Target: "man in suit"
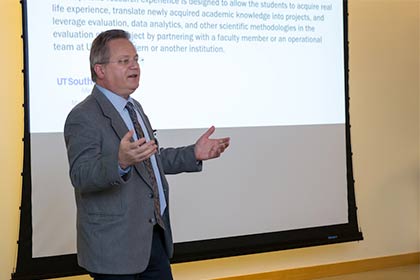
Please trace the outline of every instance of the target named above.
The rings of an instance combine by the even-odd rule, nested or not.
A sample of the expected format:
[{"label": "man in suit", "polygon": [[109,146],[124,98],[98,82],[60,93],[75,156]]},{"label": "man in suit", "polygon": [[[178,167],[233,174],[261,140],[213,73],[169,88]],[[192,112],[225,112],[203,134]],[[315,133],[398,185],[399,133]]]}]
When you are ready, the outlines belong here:
[{"label": "man in suit", "polygon": [[203,160],[219,157],[229,145],[230,138],[209,139],[215,128],[211,127],[193,145],[176,148],[159,148],[149,121],[140,104],[129,96],[139,87],[140,71],[137,53],[128,33],[122,30],[110,30],[100,33],[92,44],[90,54],[90,64],[92,80],[96,83],[90,95],[70,112],[65,123],[64,133],[70,168],[70,177],[74,187],[77,209],[77,248],[79,265],[85,268],[96,280],[173,279],[169,262],[173,250],[170,221],[168,212],[169,200],[168,185],[164,174],[172,174],[201,171]]}]

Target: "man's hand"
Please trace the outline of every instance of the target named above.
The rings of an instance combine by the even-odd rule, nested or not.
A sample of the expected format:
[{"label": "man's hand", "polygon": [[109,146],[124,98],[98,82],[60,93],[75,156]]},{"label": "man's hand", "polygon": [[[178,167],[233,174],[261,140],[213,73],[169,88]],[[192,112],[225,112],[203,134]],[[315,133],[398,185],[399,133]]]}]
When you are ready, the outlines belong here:
[{"label": "man's hand", "polygon": [[215,139],[208,138],[213,134],[215,130],[215,126],[211,126],[197,141],[195,147],[195,156],[197,160],[206,160],[216,158],[220,156],[230,144],[230,137]]},{"label": "man's hand", "polygon": [[146,142],[145,138],[138,139],[137,141],[131,142],[132,137],[134,133],[134,130],[130,130],[130,131],[126,133],[120,142],[118,159],[121,168],[126,170],[126,168],[142,161],[149,158],[157,151],[157,146],[153,140]]}]

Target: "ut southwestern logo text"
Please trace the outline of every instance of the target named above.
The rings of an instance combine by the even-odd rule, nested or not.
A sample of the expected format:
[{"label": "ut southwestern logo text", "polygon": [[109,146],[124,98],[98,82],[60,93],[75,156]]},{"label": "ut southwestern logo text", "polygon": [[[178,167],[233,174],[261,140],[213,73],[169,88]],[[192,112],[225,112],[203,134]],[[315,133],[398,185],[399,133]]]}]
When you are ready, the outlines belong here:
[{"label": "ut southwestern logo text", "polygon": [[91,79],[90,77],[79,78],[63,77],[59,77],[56,79],[57,85],[62,86],[81,86],[92,85],[94,84]]}]

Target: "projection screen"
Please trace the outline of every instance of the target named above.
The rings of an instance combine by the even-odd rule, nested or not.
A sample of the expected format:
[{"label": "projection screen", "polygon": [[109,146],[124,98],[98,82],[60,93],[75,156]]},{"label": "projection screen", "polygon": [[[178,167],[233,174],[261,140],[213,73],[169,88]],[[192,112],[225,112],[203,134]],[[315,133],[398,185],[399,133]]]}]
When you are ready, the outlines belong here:
[{"label": "projection screen", "polygon": [[73,191],[68,174],[68,165],[63,136],[64,121],[70,110],[90,93],[94,83],[90,80],[89,53],[91,42],[99,32],[109,29],[123,29],[128,31],[141,59],[141,86],[132,96],[141,103],[156,132],[161,147],[190,145],[212,124],[217,128],[215,137],[231,136],[231,146],[221,158],[205,162],[203,172],[168,176],[170,187],[170,207],[175,247],[173,262],[178,262],[341,242],[363,239],[357,223],[351,156],[348,93],[347,2],[342,0],[265,1],[189,0],[25,0],[22,6],[24,23],[25,93],[25,154],[21,221],[18,262],[14,280],[78,274],[85,272],[76,265],[75,205]]}]

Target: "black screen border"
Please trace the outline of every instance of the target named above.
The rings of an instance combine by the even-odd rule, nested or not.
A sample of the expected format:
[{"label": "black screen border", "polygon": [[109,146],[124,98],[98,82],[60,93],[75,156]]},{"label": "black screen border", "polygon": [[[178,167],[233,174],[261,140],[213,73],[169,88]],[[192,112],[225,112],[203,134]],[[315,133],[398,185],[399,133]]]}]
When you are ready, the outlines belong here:
[{"label": "black screen border", "polygon": [[[358,225],[353,172],[350,129],[349,100],[349,76],[348,5],[347,0],[343,0],[344,41],[343,39],[345,75],[345,98],[346,114],[345,118],[347,175],[348,211],[348,223],[328,226],[241,236],[189,242],[174,243],[174,256],[170,262],[177,263],[250,254],[307,247],[363,240],[363,236]],[[20,211],[21,210],[16,271],[12,275],[12,279],[20,280],[41,279],[47,279],[85,274],[88,272],[77,265],[77,258],[76,254],[37,258],[32,258],[32,238],[31,167],[29,121],[29,98],[28,49],[26,39],[28,35],[26,0],[19,1],[22,5],[23,35],[24,68],[22,71],[24,75],[24,156],[22,178],[22,197]]]}]

